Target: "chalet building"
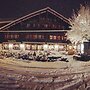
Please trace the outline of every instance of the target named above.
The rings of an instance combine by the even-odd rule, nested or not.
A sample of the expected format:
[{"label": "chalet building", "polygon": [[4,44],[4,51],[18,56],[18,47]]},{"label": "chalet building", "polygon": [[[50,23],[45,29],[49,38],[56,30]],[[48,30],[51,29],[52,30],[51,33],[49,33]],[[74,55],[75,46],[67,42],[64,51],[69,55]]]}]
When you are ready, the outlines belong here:
[{"label": "chalet building", "polygon": [[48,7],[43,9],[42,9],[35,12],[31,13],[27,15],[17,19],[7,24],[0,28],[0,42],[2,45],[2,49],[11,50],[48,50],[46,49],[51,50],[62,50],[62,49],[64,50],[68,42],[67,39],[67,31],[70,30],[70,25],[68,19],[63,16],[54,10]]}]

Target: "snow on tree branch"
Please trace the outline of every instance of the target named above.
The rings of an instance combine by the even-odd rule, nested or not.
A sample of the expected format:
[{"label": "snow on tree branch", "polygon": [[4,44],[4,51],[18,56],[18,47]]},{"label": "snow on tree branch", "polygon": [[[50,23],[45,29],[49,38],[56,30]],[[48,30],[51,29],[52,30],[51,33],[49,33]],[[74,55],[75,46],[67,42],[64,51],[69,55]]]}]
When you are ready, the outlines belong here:
[{"label": "snow on tree branch", "polygon": [[83,6],[82,4],[80,7],[80,9],[76,14],[74,11],[72,18],[69,19],[71,26],[71,31],[68,31],[68,39],[69,39],[73,42],[71,43],[81,41],[84,39],[87,40],[90,40],[90,7],[87,5]]}]

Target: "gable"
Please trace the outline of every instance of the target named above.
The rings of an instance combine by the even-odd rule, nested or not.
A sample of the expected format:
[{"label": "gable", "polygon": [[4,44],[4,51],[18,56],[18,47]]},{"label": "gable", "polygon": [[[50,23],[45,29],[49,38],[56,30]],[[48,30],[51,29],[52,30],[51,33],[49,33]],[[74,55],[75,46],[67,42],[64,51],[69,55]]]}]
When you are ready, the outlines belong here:
[{"label": "gable", "polygon": [[70,25],[69,26],[69,22],[66,18],[59,14],[55,11],[49,8],[44,8],[46,9],[43,9],[39,11],[37,11],[33,13],[20,18],[12,22],[1,28],[1,30],[12,30],[16,31],[21,30],[68,30]]}]

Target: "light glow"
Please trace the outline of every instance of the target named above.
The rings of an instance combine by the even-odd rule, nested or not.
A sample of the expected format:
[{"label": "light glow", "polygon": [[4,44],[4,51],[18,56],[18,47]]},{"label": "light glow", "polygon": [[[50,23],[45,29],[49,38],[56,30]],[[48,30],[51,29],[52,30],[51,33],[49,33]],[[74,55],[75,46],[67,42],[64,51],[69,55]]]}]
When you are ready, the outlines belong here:
[{"label": "light glow", "polygon": [[9,47],[10,50],[13,49],[13,43],[12,45],[10,42]]},{"label": "light glow", "polygon": [[64,47],[63,45],[58,47],[61,49],[65,48]]},{"label": "light glow", "polygon": [[69,46],[69,49],[72,49],[72,46]]},{"label": "light glow", "polygon": [[60,45],[55,45],[55,50],[58,50],[59,46]]},{"label": "light glow", "polygon": [[48,50],[48,44],[44,44],[43,47],[44,50]]},{"label": "light glow", "polygon": [[49,45],[49,49],[51,50],[55,48],[54,47],[53,45]]},{"label": "light glow", "polygon": [[25,45],[24,44],[20,44],[20,48],[21,50],[25,50]]},{"label": "light glow", "polygon": [[77,46],[73,46],[75,50],[77,47]]}]

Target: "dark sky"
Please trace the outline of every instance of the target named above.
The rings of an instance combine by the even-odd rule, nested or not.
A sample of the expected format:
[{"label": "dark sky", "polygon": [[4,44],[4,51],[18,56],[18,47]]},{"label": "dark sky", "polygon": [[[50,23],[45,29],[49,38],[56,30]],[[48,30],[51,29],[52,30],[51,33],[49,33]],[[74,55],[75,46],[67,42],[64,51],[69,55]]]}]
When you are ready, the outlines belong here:
[{"label": "dark sky", "polygon": [[37,10],[44,8],[48,6],[55,10],[63,15],[68,18],[71,16],[73,8],[74,10],[75,8],[75,10],[79,8],[80,4],[82,4],[86,1],[87,2],[89,2],[90,0],[0,0],[0,19],[12,19],[17,18],[30,13]]}]

